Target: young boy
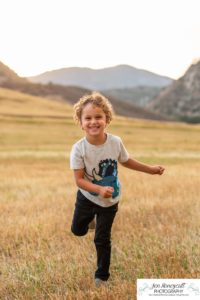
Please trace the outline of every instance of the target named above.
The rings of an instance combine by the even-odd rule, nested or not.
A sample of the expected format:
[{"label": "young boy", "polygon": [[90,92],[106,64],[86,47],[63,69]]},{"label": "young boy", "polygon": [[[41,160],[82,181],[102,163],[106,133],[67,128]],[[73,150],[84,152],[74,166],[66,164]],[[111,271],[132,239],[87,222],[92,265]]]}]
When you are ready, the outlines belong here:
[{"label": "young boy", "polygon": [[96,215],[96,227],[94,241],[96,247],[97,257],[97,269],[95,273],[95,282],[97,286],[105,283],[108,279],[110,275],[109,271],[111,251],[111,228],[118,208],[118,204],[121,190],[118,178],[118,161],[125,167],[135,170],[151,174],[157,174],[162,175],[164,171],[163,166],[152,166],[144,164],[129,157],[129,155],[120,138],[106,132],[106,127],[112,119],[112,107],[109,101],[105,97],[98,93],[93,93],[90,95],[83,96],[74,106],[75,114],[75,118],[80,124],[85,133],[85,137],[74,144],[70,156],[70,166],[74,171],[75,181],[78,188],[74,214],[71,229],[75,235],[80,236],[87,234],[90,224]]}]

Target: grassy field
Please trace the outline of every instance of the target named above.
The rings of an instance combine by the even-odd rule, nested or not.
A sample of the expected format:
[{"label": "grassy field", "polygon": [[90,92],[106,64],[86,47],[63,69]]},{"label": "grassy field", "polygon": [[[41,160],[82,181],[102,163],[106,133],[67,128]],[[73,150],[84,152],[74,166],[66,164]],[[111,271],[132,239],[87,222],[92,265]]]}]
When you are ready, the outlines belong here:
[{"label": "grassy field", "polygon": [[0,299],[40,300],[49,299],[135,299],[137,278],[200,278],[200,183],[199,179],[200,159],[200,126],[172,123],[163,123],[116,117],[107,131],[120,135],[132,156],[146,163],[165,165],[166,171],[163,176],[152,176],[119,167],[120,178],[123,188],[118,212],[113,228],[111,274],[109,286],[96,289],[93,280],[93,275],[96,265],[96,257],[92,231],[86,237],[76,238],[70,231],[76,191],[72,172],[69,168],[69,154],[72,144],[84,134],[72,121],[72,110],[70,106],[61,102],[54,102],[0,89]]}]

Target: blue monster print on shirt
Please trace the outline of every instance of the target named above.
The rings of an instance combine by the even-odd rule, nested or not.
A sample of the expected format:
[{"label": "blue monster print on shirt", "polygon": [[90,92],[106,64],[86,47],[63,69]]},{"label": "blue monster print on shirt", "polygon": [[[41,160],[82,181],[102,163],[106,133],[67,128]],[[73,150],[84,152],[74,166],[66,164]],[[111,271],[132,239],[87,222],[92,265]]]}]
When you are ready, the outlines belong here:
[{"label": "blue monster print on shirt", "polygon": [[[112,198],[116,198],[119,194],[119,191],[120,187],[117,175],[117,162],[116,160],[108,159],[104,159],[106,160],[101,160],[99,164],[99,170],[98,174],[95,169],[95,167],[92,171],[92,176],[93,178],[92,183],[103,186],[110,186],[114,188],[114,191],[112,195]],[[97,194],[95,193],[91,193],[91,194],[96,196]]]}]

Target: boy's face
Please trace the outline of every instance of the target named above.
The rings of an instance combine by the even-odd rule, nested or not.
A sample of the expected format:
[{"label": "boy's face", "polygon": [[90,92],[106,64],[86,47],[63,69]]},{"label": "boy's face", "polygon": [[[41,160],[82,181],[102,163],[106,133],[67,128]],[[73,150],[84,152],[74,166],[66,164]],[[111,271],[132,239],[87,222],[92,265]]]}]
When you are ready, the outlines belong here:
[{"label": "boy's face", "polygon": [[105,112],[101,108],[90,103],[84,107],[84,108],[82,112],[81,119],[81,125],[82,129],[86,132],[86,136],[89,137],[102,137],[104,134],[104,128],[105,130],[107,124]]}]

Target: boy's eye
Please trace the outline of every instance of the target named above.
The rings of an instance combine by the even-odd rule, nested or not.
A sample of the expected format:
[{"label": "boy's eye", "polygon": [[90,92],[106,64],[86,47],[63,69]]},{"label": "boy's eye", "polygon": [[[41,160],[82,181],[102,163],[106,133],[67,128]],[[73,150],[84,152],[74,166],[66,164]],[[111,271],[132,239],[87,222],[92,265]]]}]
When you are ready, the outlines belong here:
[{"label": "boy's eye", "polygon": [[96,119],[101,119],[103,117],[99,115],[100,116],[96,116]]}]

